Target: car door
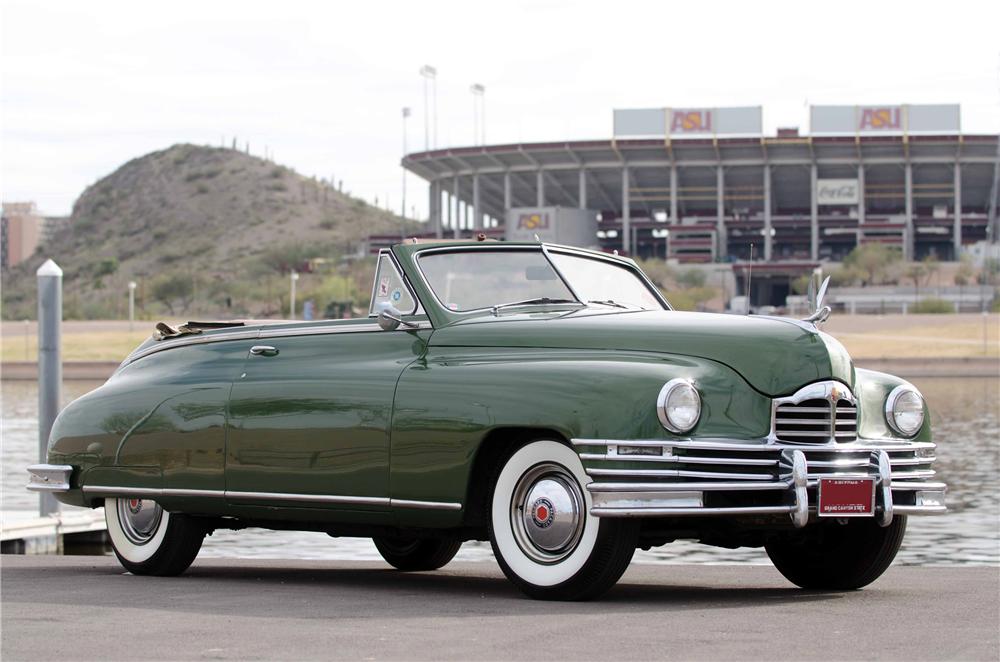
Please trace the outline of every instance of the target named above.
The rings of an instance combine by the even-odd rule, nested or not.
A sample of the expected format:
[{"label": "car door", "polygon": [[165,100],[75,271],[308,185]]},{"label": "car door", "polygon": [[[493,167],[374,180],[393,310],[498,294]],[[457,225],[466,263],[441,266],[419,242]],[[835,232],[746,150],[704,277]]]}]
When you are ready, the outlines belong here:
[{"label": "car door", "polygon": [[226,470],[227,499],[238,503],[311,507],[383,509],[388,507],[389,432],[395,386],[401,371],[421,355],[431,330],[381,330],[377,324],[364,320],[305,327],[297,326],[265,329],[248,359],[243,373],[234,383],[230,399]]},{"label": "car door", "polygon": [[227,498],[234,503],[348,510],[389,510],[389,435],[396,382],[404,369],[423,354],[432,328],[420,313],[418,304],[389,255],[380,259],[372,301],[391,300],[409,323],[392,330],[383,330],[374,319],[328,321],[311,324],[300,323],[263,327],[242,373],[234,383],[230,398],[226,464]]}]

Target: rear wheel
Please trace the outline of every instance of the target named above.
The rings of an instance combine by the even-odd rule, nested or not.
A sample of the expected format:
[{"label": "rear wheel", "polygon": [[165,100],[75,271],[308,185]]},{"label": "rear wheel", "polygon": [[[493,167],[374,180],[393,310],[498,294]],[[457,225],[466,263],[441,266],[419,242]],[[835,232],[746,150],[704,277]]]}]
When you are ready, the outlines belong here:
[{"label": "rear wheel", "polygon": [[819,531],[805,531],[768,543],[765,547],[768,555],[780,573],[797,586],[808,589],[831,590],[850,590],[862,588],[874,581],[890,566],[904,538],[906,523],[906,516],[896,516],[888,527],[881,527],[872,519],[851,519],[845,524],[824,521]]},{"label": "rear wheel", "polygon": [[507,578],[531,598],[556,600],[585,600],[597,597],[612,587],[625,571],[635,551],[638,527],[635,521],[597,518],[590,514],[591,497],[583,487],[588,481],[578,456],[571,448],[555,441],[539,440],[524,445],[507,460],[496,480],[490,506],[490,538],[495,556]]},{"label": "rear wheel", "polygon": [[108,533],[115,553],[122,566],[134,575],[172,576],[180,574],[186,570],[197,556],[205,535],[205,530],[189,517],[164,511],[155,501],[135,498],[106,498],[105,503],[105,515]]},{"label": "rear wheel", "polygon": [[384,560],[396,568],[403,571],[426,571],[435,570],[442,567],[451,561],[461,546],[461,541],[432,539],[426,539],[391,537],[374,537],[373,542]]}]

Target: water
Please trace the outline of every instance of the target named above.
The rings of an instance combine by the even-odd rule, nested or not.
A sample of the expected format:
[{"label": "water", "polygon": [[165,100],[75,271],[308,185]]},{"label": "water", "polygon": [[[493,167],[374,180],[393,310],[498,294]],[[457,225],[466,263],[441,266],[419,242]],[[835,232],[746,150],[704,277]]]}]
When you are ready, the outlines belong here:
[{"label": "water", "polygon": [[[949,514],[937,517],[910,517],[907,534],[896,562],[901,564],[1000,565],[1000,379],[927,378],[914,380],[932,406],[932,421],[938,446],[936,468],[940,479],[948,483]],[[381,558],[369,539],[333,538],[319,532],[281,532],[252,529],[237,532],[219,531],[206,539],[201,555],[208,557],[281,558],[355,560],[377,560]],[[28,510],[37,508],[37,496],[26,491],[26,466],[37,461],[37,383],[4,381],[2,385],[2,509]],[[649,563],[770,563],[761,549],[726,550],[688,542],[677,542],[647,551],[637,551],[634,561]],[[465,543],[456,559],[470,561],[488,561],[494,559],[488,543]],[[66,403],[98,386],[100,382],[68,381],[63,390]]]}]

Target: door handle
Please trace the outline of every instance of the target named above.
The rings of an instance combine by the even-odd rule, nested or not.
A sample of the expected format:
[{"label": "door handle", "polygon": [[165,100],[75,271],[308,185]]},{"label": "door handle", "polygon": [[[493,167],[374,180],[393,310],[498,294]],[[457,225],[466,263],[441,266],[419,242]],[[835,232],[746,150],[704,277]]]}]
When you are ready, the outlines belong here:
[{"label": "door handle", "polygon": [[267,356],[275,356],[279,354],[279,350],[273,346],[261,345],[255,345],[250,348],[250,355]]}]

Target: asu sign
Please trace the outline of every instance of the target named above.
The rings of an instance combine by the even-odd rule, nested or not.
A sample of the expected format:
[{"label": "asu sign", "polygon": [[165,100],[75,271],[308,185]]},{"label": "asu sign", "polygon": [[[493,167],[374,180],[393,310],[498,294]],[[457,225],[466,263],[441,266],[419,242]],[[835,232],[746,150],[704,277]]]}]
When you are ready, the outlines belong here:
[{"label": "asu sign", "polygon": [[701,137],[722,135],[762,136],[762,108],[758,107],[621,109],[614,110],[614,137],[619,138],[664,137]]},{"label": "asu sign", "polygon": [[712,133],[714,109],[684,109],[682,110],[674,109],[670,111],[670,128],[669,133],[672,135],[690,133]]},{"label": "asu sign", "polygon": [[903,109],[899,106],[891,106],[887,107],[859,107],[858,111],[859,119],[857,127],[858,131],[880,131],[884,130],[893,131],[903,131],[903,126],[902,119]]},{"label": "asu sign", "polygon": [[853,106],[843,105],[841,106],[811,106],[810,111],[810,134],[815,135],[839,135],[850,134],[859,135],[882,134],[943,133],[960,133],[960,107],[956,105],[863,105]]}]

